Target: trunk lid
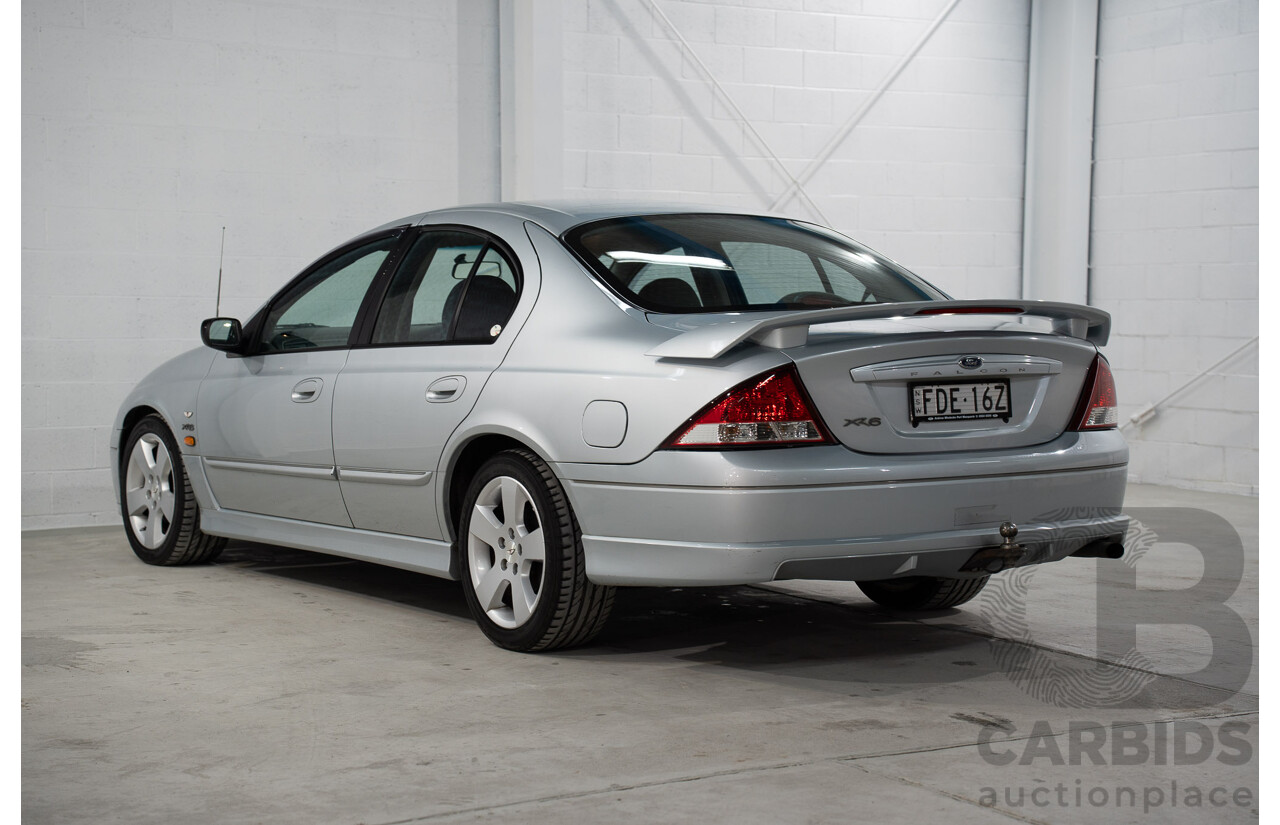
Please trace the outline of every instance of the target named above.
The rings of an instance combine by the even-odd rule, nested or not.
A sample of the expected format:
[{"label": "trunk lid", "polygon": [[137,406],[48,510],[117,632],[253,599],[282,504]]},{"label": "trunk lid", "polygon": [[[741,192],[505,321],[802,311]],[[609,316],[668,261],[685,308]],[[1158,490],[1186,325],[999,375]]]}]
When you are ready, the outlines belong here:
[{"label": "trunk lid", "polygon": [[[650,352],[661,357],[715,360],[745,341],[780,350],[795,362],[801,381],[831,434],[848,448],[867,453],[914,454],[1019,448],[1052,441],[1068,428],[1091,364],[1109,329],[1109,316],[1091,308],[1038,302],[949,302],[957,314],[934,314],[942,302],[933,302],[925,315],[909,311],[918,304],[817,311],[801,315],[743,314],[649,316],[652,322],[684,332]],[[1019,308],[1017,313],[972,311],[1000,304]]]},{"label": "trunk lid", "polygon": [[1059,436],[1069,425],[1096,350],[1090,343],[1063,336],[988,330],[922,329],[930,324],[911,321],[914,330],[894,334],[885,329],[873,338],[821,333],[815,326],[806,345],[786,352],[796,363],[801,380],[832,435],[848,448],[867,453],[926,453],[1015,448],[1045,443]]}]

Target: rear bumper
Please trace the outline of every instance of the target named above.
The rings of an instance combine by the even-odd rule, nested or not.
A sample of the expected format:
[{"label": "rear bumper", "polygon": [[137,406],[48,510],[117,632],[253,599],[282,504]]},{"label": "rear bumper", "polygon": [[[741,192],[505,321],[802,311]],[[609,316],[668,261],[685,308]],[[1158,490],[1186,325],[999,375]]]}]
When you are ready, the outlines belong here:
[{"label": "rear bumper", "polygon": [[999,544],[998,524],[1009,520],[1020,526],[1017,541],[1028,548],[1023,564],[1059,560],[1095,539],[1125,532],[1128,519],[1121,514],[1126,478],[1127,449],[1118,433],[1071,433],[1034,451],[951,455],[943,459],[858,455],[838,446],[743,452],[659,452],[635,466],[557,465],[582,529],[588,576],[596,583],[626,585],[727,585],[799,578],[874,580],[903,575],[966,576],[958,570],[978,549]]}]

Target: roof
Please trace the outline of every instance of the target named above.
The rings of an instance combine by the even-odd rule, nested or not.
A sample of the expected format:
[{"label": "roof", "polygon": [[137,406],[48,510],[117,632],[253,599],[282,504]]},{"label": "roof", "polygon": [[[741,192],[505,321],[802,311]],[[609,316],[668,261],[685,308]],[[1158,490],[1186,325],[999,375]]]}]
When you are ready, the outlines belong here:
[{"label": "roof", "polygon": [[505,202],[465,205],[420,213],[388,223],[378,229],[419,223],[426,218],[436,218],[446,215],[457,215],[461,218],[467,213],[485,213],[510,215],[534,222],[556,235],[588,221],[622,216],[682,213],[764,215],[776,214],[768,210],[748,209],[719,205],[647,201],[567,200],[546,200],[523,202]]}]

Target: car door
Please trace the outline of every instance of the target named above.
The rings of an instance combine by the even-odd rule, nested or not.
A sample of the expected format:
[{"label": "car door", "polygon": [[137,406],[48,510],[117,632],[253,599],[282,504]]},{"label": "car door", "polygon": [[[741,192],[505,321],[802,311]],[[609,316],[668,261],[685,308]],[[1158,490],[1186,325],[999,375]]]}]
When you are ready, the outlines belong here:
[{"label": "car door", "polygon": [[335,380],[346,361],[353,329],[371,287],[397,241],[394,234],[356,243],[323,259],[288,285],[248,327],[256,342],[249,355],[217,358],[201,386],[196,411],[202,453],[209,482],[220,508],[343,526],[351,526],[336,477],[331,428]]},{"label": "car door", "polygon": [[464,227],[428,227],[414,237],[387,288],[366,346],[353,349],[338,379],[334,405],[334,450],[342,492],[355,528],[442,540],[449,535],[437,516],[437,467],[445,442],[471,410],[490,373],[500,364],[515,334],[506,328],[520,295],[522,277],[513,252],[493,236]]}]

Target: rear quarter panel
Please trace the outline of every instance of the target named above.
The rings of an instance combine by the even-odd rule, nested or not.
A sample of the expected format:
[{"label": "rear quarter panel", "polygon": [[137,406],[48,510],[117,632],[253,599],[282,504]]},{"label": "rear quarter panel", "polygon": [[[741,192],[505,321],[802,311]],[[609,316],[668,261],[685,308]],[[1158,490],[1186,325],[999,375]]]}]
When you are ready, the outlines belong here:
[{"label": "rear quarter panel", "polygon": [[[512,433],[554,462],[635,464],[653,452],[673,431],[719,394],[757,373],[788,363],[788,358],[776,351],[752,347],[714,362],[659,359],[644,354],[651,346],[672,336],[672,331],[649,324],[639,310],[625,307],[600,287],[553,235],[531,223],[528,230],[544,274],[537,302],[501,367],[491,376],[471,414],[455,434],[446,452],[486,432]],[[583,415],[590,402],[599,400],[618,401],[626,407],[626,433],[619,446],[608,448],[589,445],[583,436]]]}]

